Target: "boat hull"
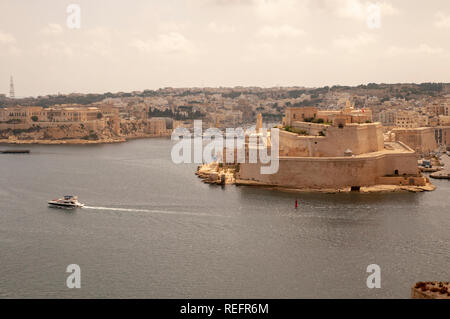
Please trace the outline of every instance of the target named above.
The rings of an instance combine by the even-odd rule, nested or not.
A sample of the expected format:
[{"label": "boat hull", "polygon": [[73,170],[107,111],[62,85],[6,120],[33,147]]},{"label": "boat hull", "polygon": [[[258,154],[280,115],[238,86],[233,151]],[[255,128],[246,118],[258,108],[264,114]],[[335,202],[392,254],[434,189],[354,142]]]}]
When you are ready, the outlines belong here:
[{"label": "boat hull", "polygon": [[84,206],[83,204],[74,204],[62,203],[52,202],[48,202],[48,206],[50,207],[61,208],[80,208]]}]

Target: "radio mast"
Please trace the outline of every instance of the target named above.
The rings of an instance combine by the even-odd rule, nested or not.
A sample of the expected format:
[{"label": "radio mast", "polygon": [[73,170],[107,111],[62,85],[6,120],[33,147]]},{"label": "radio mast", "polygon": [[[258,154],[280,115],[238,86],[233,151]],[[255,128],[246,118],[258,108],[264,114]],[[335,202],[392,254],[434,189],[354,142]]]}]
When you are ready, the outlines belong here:
[{"label": "radio mast", "polygon": [[10,98],[15,98],[15,94],[14,87],[13,78],[11,75],[10,80]]}]

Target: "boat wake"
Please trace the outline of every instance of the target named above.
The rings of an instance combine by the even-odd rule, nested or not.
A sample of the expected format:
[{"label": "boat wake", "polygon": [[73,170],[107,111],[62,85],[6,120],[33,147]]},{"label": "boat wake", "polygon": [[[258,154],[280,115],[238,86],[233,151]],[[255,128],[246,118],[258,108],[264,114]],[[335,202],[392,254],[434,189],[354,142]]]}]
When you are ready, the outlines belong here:
[{"label": "boat wake", "polygon": [[101,210],[106,211],[130,212],[140,212],[157,214],[176,215],[181,215],[202,216],[218,216],[204,213],[187,212],[179,211],[168,211],[164,210],[146,209],[121,208],[108,207],[92,206],[84,206],[83,209]]},{"label": "boat wake", "polygon": [[121,208],[103,207],[97,206],[99,207],[91,206],[85,206],[82,208],[86,209],[103,210],[118,211],[122,211],[139,212],[150,212],[150,210],[144,209],[135,209]]}]

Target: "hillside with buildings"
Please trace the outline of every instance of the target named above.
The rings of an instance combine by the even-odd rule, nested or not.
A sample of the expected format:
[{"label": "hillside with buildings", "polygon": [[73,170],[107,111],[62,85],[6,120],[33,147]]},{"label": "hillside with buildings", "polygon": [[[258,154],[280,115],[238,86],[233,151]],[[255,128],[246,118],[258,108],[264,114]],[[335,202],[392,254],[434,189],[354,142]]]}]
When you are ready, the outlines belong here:
[{"label": "hillside with buildings", "polygon": [[370,84],[353,87],[337,86],[317,88],[287,87],[261,88],[257,87],[209,88],[167,88],[126,93],[83,94],[53,95],[25,98],[10,98],[0,95],[0,138],[4,141],[31,141],[54,140],[69,141],[74,140],[90,142],[119,141],[127,138],[170,135],[172,129],[179,126],[192,128],[194,119],[201,119],[205,128],[211,127],[224,128],[250,125],[256,121],[256,114],[261,114],[267,124],[281,123],[285,111],[297,108],[314,108],[331,116],[334,112],[343,108],[349,100],[356,111],[361,111],[360,121],[381,122],[383,133],[392,134],[392,138],[405,143],[420,154],[429,154],[440,147],[444,149],[450,147],[450,84],[438,83],[424,83],[422,84]]},{"label": "hillside with buildings", "polygon": [[149,118],[145,112],[140,118],[131,118],[120,113],[120,109],[106,103],[98,103],[86,106],[80,105],[61,105],[44,108],[40,106],[16,106],[4,108],[0,108],[0,141],[10,143],[95,143],[120,142],[130,138],[161,136],[166,136],[170,134],[172,121],[164,118]]}]

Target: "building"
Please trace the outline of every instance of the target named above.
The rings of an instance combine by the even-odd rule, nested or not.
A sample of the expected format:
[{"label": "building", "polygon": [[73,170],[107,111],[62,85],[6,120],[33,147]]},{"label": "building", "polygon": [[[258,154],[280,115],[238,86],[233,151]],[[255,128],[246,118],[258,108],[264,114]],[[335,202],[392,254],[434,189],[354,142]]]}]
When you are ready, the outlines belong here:
[{"label": "building", "polygon": [[67,105],[61,105],[48,108],[33,106],[21,106],[5,108],[0,108],[0,130],[26,130],[34,128],[38,128],[61,127],[62,125],[74,127],[80,127],[89,131],[95,131],[102,130],[108,125],[107,121],[118,115],[117,111],[112,111],[105,116],[102,111],[102,108],[91,106]]},{"label": "building", "polygon": [[435,129],[430,127],[423,127],[419,128],[395,128],[390,132],[395,135],[395,141],[404,143],[414,150],[420,154],[427,154],[437,149],[438,145],[436,141],[435,133]]},{"label": "building", "polygon": [[372,111],[369,109],[354,109],[354,106],[347,100],[346,106],[341,110],[319,110],[315,107],[286,107],[286,114],[283,120],[283,125],[288,126],[294,126],[296,122],[305,122],[328,123],[338,122],[341,123],[361,123],[372,122]]},{"label": "building", "polygon": [[392,127],[396,125],[396,116],[397,112],[392,110],[382,110],[378,115],[379,120],[382,124],[384,126]]},{"label": "building", "polygon": [[32,106],[20,106],[8,108],[0,108],[0,121],[5,123],[12,122],[27,124],[39,122],[82,122],[95,121],[103,118],[102,108],[93,107],[66,105],[47,108]]},{"label": "building", "polygon": [[412,111],[398,111],[396,115],[395,122],[395,126],[399,128],[416,128],[423,127],[428,125],[428,117],[424,115],[420,115],[419,113]]},{"label": "building", "polygon": [[166,121],[166,119],[162,118],[153,118],[149,120],[148,120],[150,125],[149,126],[147,134],[148,133],[157,136],[162,136],[167,134]]},{"label": "building", "polygon": [[[427,185],[428,180],[419,173],[417,165],[417,153],[405,144],[401,142],[384,142],[382,123],[355,123],[347,104],[345,108],[334,115],[333,124],[304,122],[300,121],[316,114],[316,118],[321,118],[314,108],[307,108],[287,109],[284,121],[287,127],[280,128],[279,137],[279,162],[278,172],[271,174],[261,174],[261,167],[268,166],[259,161],[255,163],[240,163],[236,175],[236,182],[241,183],[275,186],[304,189],[339,189],[350,188],[357,191],[362,187],[381,185],[413,186],[420,187]],[[250,143],[245,144],[247,154],[255,146]],[[263,145],[272,145],[270,134]],[[274,151],[269,147],[268,153]]]},{"label": "building", "polygon": [[14,106],[16,107],[0,108],[0,122],[7,123],[29,123],[33,121],[38,119],[43,116],[43,107],[29,106],[30,107]]},{"label": "building", "polygon": [[445,100],[436,100],[426,106],[426,111],[428,114],[437,116],[442,115],[446,115],[446,111],[448,116],[448,105],[449,107],[447,100],[443,99]]},{"label": "building", "polygon": [[449,150],[450,146],[450,126],[438,126],[433,128],[434,129],[434,133],[435,139],[437,145],[442,146]]}]

